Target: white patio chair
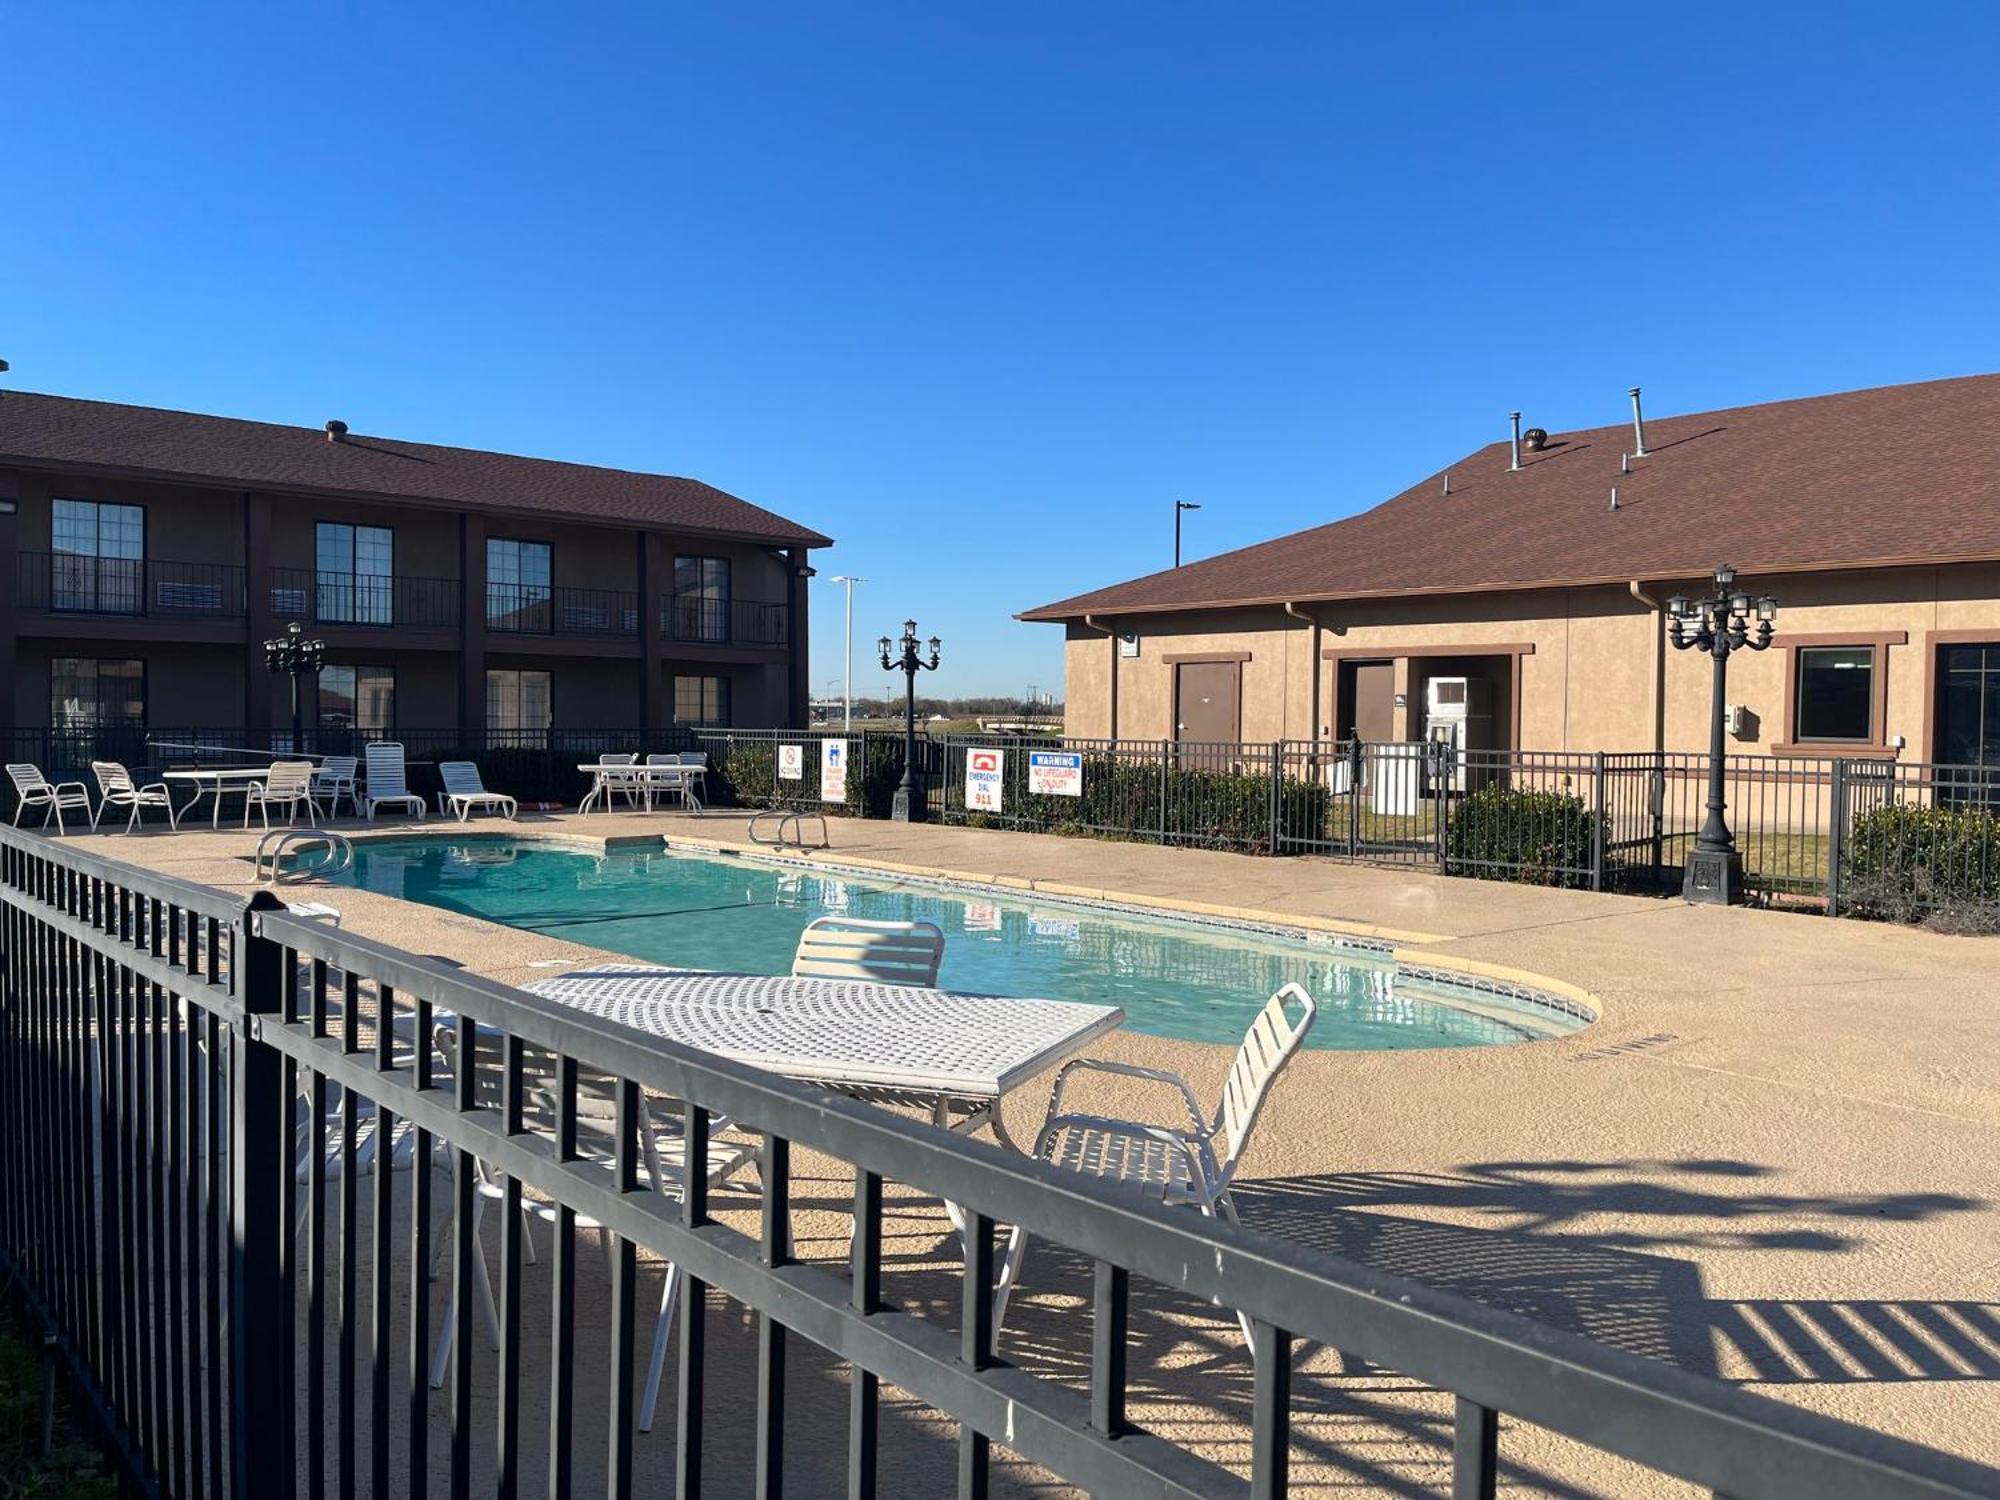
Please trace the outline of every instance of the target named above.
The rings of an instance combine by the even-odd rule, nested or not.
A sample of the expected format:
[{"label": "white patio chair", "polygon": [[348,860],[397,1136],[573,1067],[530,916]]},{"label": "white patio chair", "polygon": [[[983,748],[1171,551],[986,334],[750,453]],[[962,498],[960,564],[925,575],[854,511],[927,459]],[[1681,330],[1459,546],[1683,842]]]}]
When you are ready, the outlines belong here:
[{"label": "white patio chair", "polygon": [[129,834],[138,822],[142,808],[160,807],[168,813],[171,828],[177,831],[177,812],[164,782],[137,786],[124,764],[105,761],[92,761],[91,769],[98,786],[100,802],[90,821],[94,830],[106,808],[129,807],[130,814],[125,832]]},{"label": "white patio chair", "polygon": [[517,816],[518,806],[516,798],[484,789],[480,769],[474,761],[441,761],[438,767],[443,784],[438,796],[441,815],[456,814],[461,822],[467,821],[472,811],[498,812],[511,820]]},{"label": "white patio chair", "polygon": [[256,807],[266,828],[270,827],[270,808],[282,805],[286,810],[288,826],[295,822],[299,806],[303,804],[307,811],[309,826],[318,820],[318,808],[312,797],[311,784],[314,768],[311,762],[302,760],[275,762],[263,782],[249,782],[246,787],[243,826],[248,828],[251,809]]},{"label": "white patio chair", "polygon": [[356,816],[360,813],[358,775],[359,760],[356,756],[324,756],[312,778],[311,789],[315,800],[324,798],[328,816],[338,816],[338,802],[345,796]]},{"label": "white patio chair", "polygon": [[[1229,1190],[1259,1114],[1281,1070],[1302,1045],[1316,1017],[1317,1003],[1301,985],[1288,982],[1270,999],[1249,1028],[1229,1071],[1222,1099],[1211,1119],[1204,1121],[1191,1085],[1175,1073],[1089,1057],[1069,1061],[1059,1072],[1033,1153],[1044,1161],[1113,1183],[1166,1205],[1191,1205],[1205,1215],[1238,1221]],[[1066,1083],[1079,1070],[1108,1073],[1167,1085],[1177,1090],[1188,1117],[1186,1125],[1164,1125],[1061,1111]],[[996,1339],[1026,1252],[1027,1233],[1017,1224],[1010,1234],[996,1287],[994,1313]],[[1238,1320],[1254,1359],[1256,1353],[1249,1319],[1239,1311]],[[1300,1007],[1296,1021],[1291,1017],[1288,1001]]]},{"label": "white patio chair", "polygon": [[[633,808],[639,807],[644,791],[638,778],[634,777],[605,781],[605,807],[609,810],[613,794],[622,794]],[[599,765],[633,767],[640,762],[637,753],[600,753]]]},{"label": "white patio chair", "polygon": [[[698,812],[705,810],[701,795],[701,777],[690,771],[671,784],[671,789],[679,799],[682,806]],[[646,755],[647,767],[706,768],[706,754],[696,753],[656,753]],[[654,789],[649,782],[649,793]]]},{"label": "white patio chair", "polygon": [[30,763],[10,763],[5,767],[17,793],[17,806],[12,825],[18,827],[23,813],[34,806],[45,809],[41,828],[46,828],[51,815],[55,819],[60,834],[67,834],[62,814],[65,809],[79,809],[88,816],[92,811],[88,789],[83,782],[72,781],[50,784],[38,767]]},{"label": "white patio chair", "polygon": [[[657,1124],[642,1091],[637,1118],[640,1145],[639,1186],[678,1204],[686,1161],[685,1139],[676,1122]],[[580,1076],[577,1091],[576,1114],[580,1160],[609,1173],[615,1171],[616,1081]],[[476,1247],[474,1278],[489,1344],[497,1349],[501,1330],[479,1233],[486,1203],[504,1198],[506,1178],[475,1158],[474,1242]],[[649,1432],[655,1415],[679,1279],[678,1266],[668,1263],[637,1428]],[[550,1056],[537,1048],[525,1047],[523,1065],[529,1127],[553,1132],[557,1108],[556,1077]],[[756,1159],[756,1143],[748,1138],[720,1136],[730,1122],[712,1118],[707,1155],[707,1181],[715,1188]],[[482,1028],[476,1035],[474,1094],[479,1105],[496,1109],[503,1102],[504,1074],[499,1035]],[[442,1386],[456,1329],[456,1288],[448,1301],[431,1360],[431,1388]],[[437,1024],[433,1035],[445,1065],[455,1077],[459,1053],[456,1020]],[[522,1195],[522,1215],[554,1224],[558,1215],[557,1204]],[[600,1222],[580,1212],[573,1217],[576,1227],[602,1229]],[[525,1250],[532,1261],[533,1241],[524,1224]],[[452,1240],[448,1231],[440,1233],[440,1256]],[[609,1267],[611,1236],[605,1233],[604,1244]],[[458,1152],[445,1153],[454,1172]]]},{"label": "white patio chair", "polygon": [[938,926],[927,921],[887,921],[825,915],[810,922],[802,933],[791,970],[792,976],[852,979],[930,987],[935,987],[944,951],[944,935]]},{"label": "white patio chair", "polygon": [[425,802],[408,790],[404,748],[399,742],[371,742],[365,747],[366,789],[363,798],[366,818],[373,821],[378,807],[392,804],[412,813],[421,822],[426,816]]}]

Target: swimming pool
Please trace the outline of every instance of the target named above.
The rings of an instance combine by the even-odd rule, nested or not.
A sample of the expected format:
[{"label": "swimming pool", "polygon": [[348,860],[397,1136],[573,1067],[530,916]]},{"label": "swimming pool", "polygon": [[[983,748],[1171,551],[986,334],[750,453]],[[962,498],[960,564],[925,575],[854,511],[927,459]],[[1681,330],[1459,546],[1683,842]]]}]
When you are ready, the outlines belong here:
[{"label": "swimming pool", "polygon": [[1583,1018],[1505,991],[1410,977],[1383,956],[1340,946],[1046,901],[783,867],[759,861],[666,850],[589,852],[507,839],[451,840],[422,838],[357,842],[355,863],[337,882],[668,966],[755,973],[786,973],[805,924],[823,914],[935,922],[947,935],[941,986],[969,992],[1122,1005],[1135,1032],[1234,1045],[1264,1000],[1287,980],[1302,983],[1322,1006],[1308,1045],[1325,1050],[1383,1050],[1491,1045],[1564,1034],[1587,1024]]}]

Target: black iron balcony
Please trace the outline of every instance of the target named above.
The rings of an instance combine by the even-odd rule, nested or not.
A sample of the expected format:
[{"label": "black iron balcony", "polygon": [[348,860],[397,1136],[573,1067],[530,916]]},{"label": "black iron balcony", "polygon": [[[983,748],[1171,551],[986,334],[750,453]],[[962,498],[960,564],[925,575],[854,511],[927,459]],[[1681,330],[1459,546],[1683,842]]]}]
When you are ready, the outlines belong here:
[{"label": "black iron balcony", "polygon": [[534,634],[635,638],[639,633],[638,594],[627,591],[488,582],[487,589],[487,629],[497,633]]},{"label": "black iron balcony", "polygon": [[271,612],[279,618],[327,625],[451,629],[459,624],[461,581],[447,578],[391,577],[279,567],[271,572]]},{"label": "black iron balcony", "polygon": [[176,562],[55,552],[22,552],[17,554],[17,603],[27,611],[154,618],[241,618],[246,614],[245,570],[238,565]]},{"label": "black iron balcony", "polygon": [[664,631],[671,639],[682,643],[774,647],[783,647],[788,643],[789,607],[784,603],[742,598],[722,598],[690,592],[669,595],[664,602]]}]

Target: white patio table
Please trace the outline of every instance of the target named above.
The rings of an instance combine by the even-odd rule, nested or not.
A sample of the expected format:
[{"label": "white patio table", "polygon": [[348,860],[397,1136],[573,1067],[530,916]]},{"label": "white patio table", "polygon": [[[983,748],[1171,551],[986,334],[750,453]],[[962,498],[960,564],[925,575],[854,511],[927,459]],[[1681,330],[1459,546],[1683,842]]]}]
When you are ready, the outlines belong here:
[{"label": "white patio table", "polygon": [[682,764],[605,764],[601,762],[582,762],[577,768],[592,775],[593,785],[579,806],[579,813],[587,813],[593,804],[601,803],[604,811],[610,812],[612,792],[633,792],[644,797],[646,809],[651,811],[655,793],[670,792],[678,794],[685,805],[689,801],[688,790],[699,785],[706,772],[706,767]]},{"label": "white patio table", "polygon": [[842,979],[704,973],[614,962],[524,986],[531,993],[681,1044],[859,1098],[929,1107],[935,1123],[961,1132],[987,1127],[1001,1143],[1019,1151],[1007,1132],[998,1104],[1012,1091],[1121,1025],[1125,1013],[1116,1006],[964,994],[937,989]]},{"label": "white patio table", "polygon": [[164,771],[163,776],[166,781],[193,784],[193,794],[176,816],[184,820],[198,805],[204,795],[212,799],[211,828],[219,827],[219,812],[225,795],[239,794],[247,796],[251,784],[264,782],[270,774],[270,766],[251,768],[185,769]]}]

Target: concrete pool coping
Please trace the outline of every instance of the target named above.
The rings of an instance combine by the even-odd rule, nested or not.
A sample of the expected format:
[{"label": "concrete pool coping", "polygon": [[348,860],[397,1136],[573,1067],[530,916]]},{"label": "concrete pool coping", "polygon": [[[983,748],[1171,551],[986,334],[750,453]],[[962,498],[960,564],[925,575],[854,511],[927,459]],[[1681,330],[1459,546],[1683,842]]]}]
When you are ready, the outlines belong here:
[{"label": "concrete pool coping", "polygon": [[[1615,1345],[1994,1463],[2000,1451],[2000,942],[1794,915],[1445,879],[1434,874],[969,829],[831,820],[834,860],[934,872],[1028,893],[1104,892],[1135,903],[1227,894],[1231,910],[1289,926],[1313,919],[1425,937],[1393,944],[1410,962],[1550,977],[1602,1002],[1599,1023],[1572,1036],[1495,1049],[1303,1054],[1273,1097],[1246,1165],[1240,1200],[1253,1227],[1516,1309]],[[1434,1436],[1447,1411],[1317,1350],[1299,1364],[1300,1389],[1316,1390],[1312,1451],[1294,1461],[1301,1485],[1424,1489],[1436,1483]],[[514,982],[542,976],[562,946],[345,887],[338,896],[353,929]],[[1228,1328],[1196,1319],[1158,1344],[1157,1386],[1138,1419],[1192,1436],[1243,1417],[1244,1366]],[[530,818],[520,823],[337,825],[352,836],[671,841],[750,853],[743,819],[719,813]],[[256,833],[87,835],[96,850],[201,882],[243,889]],[[1523,1485],[1625,1495],[1687,1493],[1536,1433],[1505,1427],[1501,1444]],[[1089,1274],[1051,1254],[1030,1256],[1019,1308],[1007,1325],[1033,1348],[1058,1348],[1089,1294]],[[1121,1032],[1104,1040],[1103,1055],[1182,1071],[1206,1101],[1217,1094],[1228,1049]],[[1026,1089],[1009,1104],[1010,1127],[1031,1137],[1042,1100]],[[1220,1435],[1199,1440],[1232,1465],[1243,1449]],[[1107,1092],[1102,1104],[1129,1112],[1137,1101]],[[1171,1377],[1178,1368],[1203,1370],[1192,1387]]]}]

